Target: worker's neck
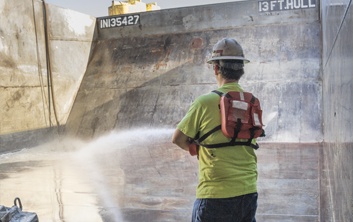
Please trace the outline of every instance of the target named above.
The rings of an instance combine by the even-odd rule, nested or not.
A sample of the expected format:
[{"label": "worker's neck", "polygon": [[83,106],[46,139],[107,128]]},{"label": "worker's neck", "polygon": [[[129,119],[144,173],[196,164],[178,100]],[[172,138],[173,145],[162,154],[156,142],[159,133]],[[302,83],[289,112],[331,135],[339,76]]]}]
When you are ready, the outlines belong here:
[{"label": "worker's neck", "polygon": [[224,85],[224,84],[231,83],[238,83],[238,81],[236,80],[230,80],[222,79],[218,82],[218,86],[220,87]]}]

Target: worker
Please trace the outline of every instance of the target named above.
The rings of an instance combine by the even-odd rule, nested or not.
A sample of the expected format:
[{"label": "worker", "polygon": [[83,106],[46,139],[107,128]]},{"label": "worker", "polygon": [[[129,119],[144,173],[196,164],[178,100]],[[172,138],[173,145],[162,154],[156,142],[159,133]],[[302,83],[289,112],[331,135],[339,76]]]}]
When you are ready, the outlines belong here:
[{"label": "worker", "polygon": [[[251,145],[240,145],[228,146],[217,148],[208,148],[201,145],[197,146],[199,182],[196,191],[196,198],[193,209],[192,216],[192,222],[256,222],[255,216],[257,208],[257,201],[258,197],[257,188],[257,158],[253,147],[256,143],[256,139],[251,139]],[[211,130],[216,126],[221,124],[221,120],[219,107],[220,101],[220,96],[215,93],[211,92],[200,96],[193,102],[184,118],[179,122],[172,138],[172,142],[181,148],[192,153],[194,139],[199,136],[201,137]],[[241,92],[243,91],[238,82],[244,73],[244,64],[250,61],[244,57],[242,46],[234,39],[230,38],[224,38],[216,43],[213,48],[212,56],[207,62],[213,65],[213,73],[218,85],[217,91],[224,93],[232,91]],[[230,140],[219,130],[204,140],[203,144],[210,144],[225,143]]]}]

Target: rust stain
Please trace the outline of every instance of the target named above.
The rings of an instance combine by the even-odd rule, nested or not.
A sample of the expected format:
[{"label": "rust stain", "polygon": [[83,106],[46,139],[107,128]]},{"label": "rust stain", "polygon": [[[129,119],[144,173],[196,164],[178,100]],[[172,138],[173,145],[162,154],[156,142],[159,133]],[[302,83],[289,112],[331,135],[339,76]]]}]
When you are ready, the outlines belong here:
[{"label": "rust stain", "polygon": [[204,44],[203,44],[204,42],[202,38],[198,37],[199,38],[194,38],[191,43],[191,47],[194,49],[198,49],[203,48]]},{"label": "rust stain", "polygon": [[23,90],[18,90],[20,91],[16,91],[12,96],[12,100],[16,101],[20,100],[24,93]]},{"label": "rust stain", "polygon": [[160,63],[159,61],[156,65],[155,63],[154,69],[155,67],[155,70],[157,70],[162,67],[166,67],[167,65],[167,63],[164,63],[162,60]]},{"label": "rust stain", "polygon": [[15,68],[17,67],[15,61],[13,61],[13,59],[9,56],[1,52],[0,53],[0,65],[4,66],[5,67],[11,68]]}]

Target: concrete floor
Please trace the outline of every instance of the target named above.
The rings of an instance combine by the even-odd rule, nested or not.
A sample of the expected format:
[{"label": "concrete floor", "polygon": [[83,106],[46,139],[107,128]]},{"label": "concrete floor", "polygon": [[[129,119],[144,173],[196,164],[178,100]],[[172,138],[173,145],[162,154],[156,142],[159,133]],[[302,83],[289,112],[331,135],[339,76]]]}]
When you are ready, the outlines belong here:
[{"label": "concrete floor", "polygon": [[[75,139],[62,138],[40,146],[14,153],[0,155],[0,186],[2,193],[2,204],[12,205],[12,199],[19,196],[25,209],[35,209],[41,221],[124,221],[128,222],[145,221],[155,222],[178,221],[189,221],[193,204],[197,182],[197,159],[169,142],[174,129],[138,129],[122,132],[112,132],[89,143]],[[257,217],[258,221],[290,221],[313,222],[319,220],[319,154],[320,146],[312,144],[283,144],[263,143],[258,151],[259,189],[259,204]]]}]

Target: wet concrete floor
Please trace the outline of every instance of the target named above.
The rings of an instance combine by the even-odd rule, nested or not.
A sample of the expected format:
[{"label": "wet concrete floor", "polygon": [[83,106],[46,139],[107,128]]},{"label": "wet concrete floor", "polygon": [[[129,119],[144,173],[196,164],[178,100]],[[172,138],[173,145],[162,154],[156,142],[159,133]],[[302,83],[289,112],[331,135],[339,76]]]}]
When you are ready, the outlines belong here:
[{"label": "wet concrete floor", "polygon": [[[112,132],[93,141],[88,142],[67,138],[61,138],[34,148],[23,150],[19,152],[0,155],[0,205],[12,206],[14,197],[21,197],[24,211],[37,212],[40,221],[84,221],[88,222],[109,221],[124,221],[128,222],[143,221],[190,221],[190,217],[197,183],[197,159],[170,143],[173,129],[138,129],[128,131]],[[319,152],[320,146],[315,144],[263,144],[257,152],[258,156],[259,182],[259,203],[257,221],[299,221],[303,222],[318,221],[319,215]]]}]

